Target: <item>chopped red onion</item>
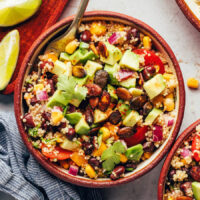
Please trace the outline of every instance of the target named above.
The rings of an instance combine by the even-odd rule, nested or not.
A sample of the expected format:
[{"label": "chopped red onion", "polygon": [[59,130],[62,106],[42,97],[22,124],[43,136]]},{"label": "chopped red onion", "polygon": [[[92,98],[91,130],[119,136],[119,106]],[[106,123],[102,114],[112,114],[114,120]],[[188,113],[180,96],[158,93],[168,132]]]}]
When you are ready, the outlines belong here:
[{"label": "chopped red onion", "polygon": [[71,165],[69,169],[69,174],[76,176],[78,173],[78,167],[74,165]]},{"label": "chopped red onion", "polygon": [[184,147],[181,152],[182,153],[180,153],[182,157],[185,157],[183,158],[190,156],[188,157],[192,156],[192,152],[188,149]]},{"label": "chopped red onion", "polygon": [[172,126],[174,123],[174,119],[169,119],[167,125],[168,126]]},{"label": "chopped red onion", "polygon": [[111,44],[116,44],[121,37],[121,35],[117,32],[114,33],[109,37],[108,42]]},{"label": "chopped red onion", "polygon": [[40,91],[40,90],[36,92],[36,94],[37,100],[44,101],[48,100],[48,95],[46,91]]},{"label": "chopped red onion", "polygon": [[127,79],[131,77],[133,77],[131,76],[135,73],[134,72],[127,69],[122,69],[118,72],[118,76],[117,77],[119,81],[122,81]]},{"label": "chopped red onion", "polygon": [[163,139],[163,130],[162,126],[156,125],[155,125],[153,129],[153,142],[156,142],[164,140]]},{"label": "chopped red onion", "polygon": [[59,111],[63,112],[63,108],[59,106],[54,106],[53,109],[55,111]]}]

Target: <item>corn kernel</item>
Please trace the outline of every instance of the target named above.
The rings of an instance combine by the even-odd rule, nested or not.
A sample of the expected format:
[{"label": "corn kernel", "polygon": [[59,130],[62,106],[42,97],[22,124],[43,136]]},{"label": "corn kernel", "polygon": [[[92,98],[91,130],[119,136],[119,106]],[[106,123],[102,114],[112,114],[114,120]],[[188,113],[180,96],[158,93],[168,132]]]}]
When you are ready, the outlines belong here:
[{"label": "corn kernel", "polygon": [[199,81],[197,79],[193,78],[190,78],[187,80],[187,84],[189,88],[197,89],[199,86]]},{"label": "corn kernel", "polygon": [[144,36],[143,41],[143,45],[145,49],[150,50],[152,45],[151,42],[151,41],[150,37],[146,36]]},{"label": "corn kernel", "polygon": [[120,160],[122,163],[126,163],[128,159],[127,158],[124,154],[120,154]]},{"label": "corn kernel", "polygon": [[102,140],[105,141],[110,137],[110,132],[108,128],[104,127],[102,127],[99,131],[101,135],[102,133]]},{"label": "corn kernel", "polygon": [[106,32],[106,27],[100,23],[94,22],[93,22],[91,26],[90,31],[93,35],[101,36],[105,34]]},{"label": "corn kernel", "polygon": [[174,78],[174,75],[173,74],[165,73],[164,72],[163,77],[166,81],[170,81],[170,79]]},{"label": "corn kernel", "polygon": [[36,84],[34,87],[34,92],[41,90],[45,89],[44,88],[44,85],[42,84]]},{"label": "corn kernel", "polygon": [[95,157],[100,156],[102,155],[102,154],[107,148],[106,144],[103,142],[102,142],[100,147],[98,148],[100,149],[95,149],[93,152],[93,156],[97,156]]},{"label": "corn kernel", "polygon": [[51,118],[52,116],[52,121],[53,125],[58,125],[62,120],[64,116],[63,115],[61,112],[52,112]]},{"label": "corn kernel", "polygon": [[85,171],[87,175],[91,178],[95,178],[96,177],[96,173],[95,170],[90,166],[92,165],[87,164],[85,168]]},{"label": "corn kernel", "polygon": [[174,110],[175,106],[174,97],[172,93],[168,95],[167,95],[165,99],[164,100],[164,107],[165,111],[168,111],[169,112]]},{"label": "corn kernel", "polygon": [[146,160],[150,158],[152,155],[152,153],[150,152],[145,152],[142,157],[142,160]]},{"label": "corn kernel", "polygon": [[69,163],[67,161],[63,160],[59,162],[61,163],[60,164],[64,169],[68,169],[69,167]]},{"label": "corn kernel", "polygon": [[79,43],[77,39],[76,39],[72,41],[66,45],[65,50],[68,54],[73,54],[75,50],[76,50],[79,45]]}]

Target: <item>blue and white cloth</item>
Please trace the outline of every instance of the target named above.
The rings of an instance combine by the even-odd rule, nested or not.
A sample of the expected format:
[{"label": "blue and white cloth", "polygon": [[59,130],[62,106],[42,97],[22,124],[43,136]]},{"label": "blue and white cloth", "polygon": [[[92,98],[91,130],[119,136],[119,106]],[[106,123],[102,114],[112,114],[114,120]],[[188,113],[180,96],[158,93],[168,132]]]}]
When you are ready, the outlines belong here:
[{"label": "blue and white cloth", "polygon": [[90,189],[76,186],[62,181],[58,179],[49,173],[41,166],[37,162],[33,157],[28,151],[24,144],[18,131],[14,115],[13,113],[6,113],[0,112],[0,190],[9,194],[18,200],[84,200],[102,200],[102,198],[99,190],[95,189]]}]

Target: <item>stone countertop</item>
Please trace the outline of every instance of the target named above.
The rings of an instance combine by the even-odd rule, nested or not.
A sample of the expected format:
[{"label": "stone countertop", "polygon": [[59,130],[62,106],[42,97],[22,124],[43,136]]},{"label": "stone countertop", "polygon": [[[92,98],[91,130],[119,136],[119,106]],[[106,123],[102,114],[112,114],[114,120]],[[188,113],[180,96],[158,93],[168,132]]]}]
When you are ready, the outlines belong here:
[{"label": "stone countertop", "polygon": [[[108,10],[123,13],[139,19],[145,22],[156,30],[168,43],[174,52],[180,64],[185,81],[190,77],[194,77],[200,79],[200,61],[199,57],[200,43],[200,34],[189,22],[182,13],[174,0],[169,1],[163,0],[153,0],[149,1],[145,0],[109,0],[109,5],[107,0],[90,0],[87,11],[96,10]],[[163,161],[150,172],[141,178],[133,182],[118,187],[107,189],[103,189],[103,199],[108,200],[127,200],[132,199],[145,200],[149,199],[154,200],[157,198],[157,184]],[[200,96],[198,91],[191,90],[186,87],[186,106],[184,119],[181,128],[181,132],[193,122],[197,120],[200,116],[199,108],[200,108],[198,97]],[[5,96],[0,95],[0,110],[13,110],[13,95]],[[71,0],[61,18],[71,15],[75,13],[80,0]],[[0,192],[0,200],[9,200],[10,198]]]}]

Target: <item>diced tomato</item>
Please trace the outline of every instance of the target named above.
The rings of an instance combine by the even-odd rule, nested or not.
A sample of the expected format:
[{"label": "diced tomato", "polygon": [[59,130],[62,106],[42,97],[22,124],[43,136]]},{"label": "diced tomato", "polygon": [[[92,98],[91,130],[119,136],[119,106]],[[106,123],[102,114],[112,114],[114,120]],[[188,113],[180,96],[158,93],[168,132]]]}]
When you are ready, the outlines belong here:
[{"label": "diced tomato", "polygon": [[153,65],[157,65],[159,66],[159,70],[158,72],[162,74],[166,73],[165,72],[164,64],[163,63],[159,57],[160,56],[158,56],[154,53],[151,51],[144,49],[135,49],[137,50],[133,50],[133,52],[139,55],[140,55],[144,54],[145,64],[147,66]]},{"label": "diced tomato", "polygon": [[42,147],[42,154],[46,157],[51,159],[64,160],[68,159],[72,153],[71,151],[65,150],[57,146],[58,147],[55,147],[52,151],[51,148],[46,146],[46,145],[43,144]]},{"label": "diced tomato", "polygon": [[147,132],[148,128],[149,127],[145,126],[143,127],[139,127],[137,128],[137,132],[132,136],[128,138],[126,138],[124,139],[128,146],[129,147],[142,143],[145,139],[145,133]]},{"label": "diced tomato", "polygon": [[192,149],[193,157],[198,163],[200,160],[200,136],[198,135],[197,135],[193,138],[192,145]]},{"label": "diced tomato", "polygon": [[122,81],[127,79],[131,77],[133,77],[131,76],[135,73],[134,72],[127,69],[121,69],[118,73],[118,77],[117,77],[119,81]]}]

